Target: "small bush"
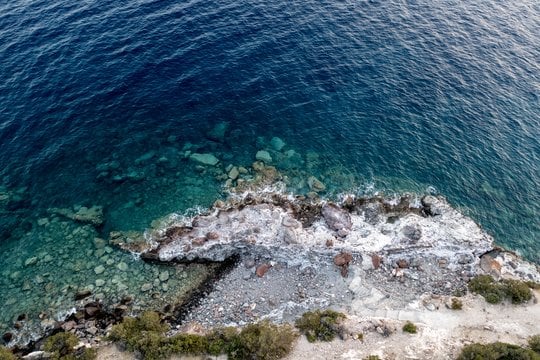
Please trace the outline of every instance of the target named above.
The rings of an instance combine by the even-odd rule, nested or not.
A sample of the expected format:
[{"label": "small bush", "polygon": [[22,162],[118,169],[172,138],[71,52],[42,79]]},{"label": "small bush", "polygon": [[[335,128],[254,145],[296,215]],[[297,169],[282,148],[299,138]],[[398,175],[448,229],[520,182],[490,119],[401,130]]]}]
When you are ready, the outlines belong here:
[{"label": "small bush", "polygon": [[452,298],[451,305],[451,309],[454,310],[461,310],[463,306],[463,305],[462,301],[456,298]]},{"label": "small bush", "polygon": [[532,298],[532,294],[530,289],[528,285],[522,281],[514,280],[503,280],[504,291],[505,291],[507,297],[511,300],[513,304],[519,304],[524,303],[528,301]]},{"label": "small bush", "polygon": [[540,356],[530,349],[526,349],[519,346],[500,342],[494,342],[496,343],[484,344],[475,343],[465,346],[456,360],[501,360],[505,359],[512,360],[540,360]]},{"label": "small bush", "polygon": [[468,285],[469,286],[469,290],[477,293],[483,296],[487,302],[494,304],[499,303],[506,298],[510,300],[514,304],[520,304],[529,301],[532,297],[532,295],[529,284],[523,281],[507,279],[500,281],[495,281],[490,275],[479,275],[471,280]]},{"label": "small bush", "polygon": [[167,345],[170,343],[164,333],[169,329],[167,325],[161,323],[159,315],[154,312],[146,312],[137,318],[132,318],[128,317],[124,318],[122,322],[114,326],[108,336],[108,339],[117,342],[124,344],[129,351],[136,351],[141,353],[144,359],[160,359],[166,357],[170,349]]},{"label": "small bush", "polygon": [[402,330],[405,332],[413,334],[417,333],[417,329],[416,325],[409,321],[407,321],[403,327]]},{"label": "small bush", "polygon": [[291,326],[287,325],[278,326],[266,321],[255,324],[251,324],[244,327],[238,336],[238,340],[232,341],[232,345],[228,350],[229,359],[249,359],[266,360],[279,359],[288,354],[291,350],[294,342],[298,335]]},{"label": "small bush", "polygon": [[534,335],[536,336],[531,336],[528,340],[528,344],[531,349],[537,353],[539,353],[540,355],[540,335]]},{"label": "small bush", "polygon": [[44,350],[52,354],[52,359],[61,359],[69,356],[74,353],[74,347],[80,342],[77,336],[71,333],[65,332],[61,332],[47,338],[44,344]]},{"label": "small bush", "polygon": [[380,357],[377,355],[370,355],[364,358],[362,359],[365,360],[380,360]]},{"label": "small bush", "polygon": [[539,283],[532,281],[527,281],[525,282],[526,284],[529,288],[537,290],[540,289],[540,283]]},{"label": "small bush", "polygon": [[0,360],[15,360],[17,359],[15,355],[7,348],[3,346],[0,346]]},{"label": "small bush", "polygon": [[340,322],[345,318],[344,314],[330,310],[322,311],[318,310],[316,311],[304,313],[301,318],[296,321],[296,327],[304,334],[309,342],[322,341],[332,341],[340,331]]}]

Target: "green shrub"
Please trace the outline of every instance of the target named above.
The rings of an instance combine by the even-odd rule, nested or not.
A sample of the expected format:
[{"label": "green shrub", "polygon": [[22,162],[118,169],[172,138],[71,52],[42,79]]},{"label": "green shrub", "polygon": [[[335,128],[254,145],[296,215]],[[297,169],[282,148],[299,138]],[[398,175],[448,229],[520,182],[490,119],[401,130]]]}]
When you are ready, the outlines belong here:
[{"label": "green shrub", "polygon": [[345,318],[344,314],[330,310],[321,311],[317,309],[316,311],[304,313],[301,318],[296,321],[296,326],[306,337],[309,342],[322,341],[332,341],[341,329],[340,325],[341,321]]},{"label": "green shrub", "polygon": [[529,284],[525,282],[517,280],[505,279],[501,281],[495,281],[490,275],[479,275],[471,280],[468,285],[469,286],[469,290],[477,293],[483,296],[487,302],[495,304],[500,302],[505,298],[510,300],[514,304],[520,304],[529,301],[532,297],[532,295]]},{"label": "green shrub", "polygon": [[540,283],[539,283],[532,281],[527,281],[525,282],[529,288],[537,290],[540,289]]},{"label": "green shrub", "polygon": [[456,298],[452,298],[451,305],[451,309],[454,310],[461,310],[463,306],[463,305],[462,301]]},{"label": "green shrub", "polygon": [[502,284],[503,284],[507,299],[508,298],[511,300],[513,304],[519,304],[524,303],[528,301],[532,298],[532,294],[530,288],[525,282],[516,280],[503,280]]},{"label": "green shrub", "polygon": [[365,360],[380,360],[380,357],[377,355],[370,355],[364,358],[362,359]]},{"label": "green shrub", "polygon": [[531,336],[528,340],[528,344],[531,349],[537,353],[539,353],[540,355],[540,335],[533,335],[535,336]]},{"label": "green shrub", "polygon": [[17,359],[15,355],[7,348],[3,346],[0,346],[0,360],[15,360]]},{"label": "green shrub", "polygon": [[114,325],[108,337],[110,340],[123,343],[129,351],[135,351],[140,353],[144,359],[150,360],[166,358],[173,354],[194,355],[208,354],[213,355],[227,354],[229,359],[264,360],[278,359],[289,353],[297,334],[290,325],[277,326],[266,321],[260,323],[248,325],[239,332],[233,328],[216,329],[208,335],[178,334],[168,338],[165,333],[169,327],[160,322],[159,314],[151,312],[142,314],[140,318],[125,318],[121,324]]},{"label": "green shrub", "polygon": [[403,327],[402,330],[405,332],[413,334],[417,333],[417,329],[416,325],[409,321],[407,321]]},{"label": "green shrub", "polygon": [[121,323],[114,325],[109,334],[107,339],[124,344],[129,351],[133,351],[140,352],[144,359],[160,359],[168,356],[170,348],[168,347],[169,343],[168,339],[164,334],[168,329],[167,325],[161,323],[159,315],[154,312],[144,312],[140,317],[136,318],[125,317]]},{"label": "green shrub", "polygon": [[278,326],[266,321],[248,325],[241,330],[237,339],[231,339],[231,345],[228,350],[229,359],[249,359],[266,360],[279,359],[288,354],[291,350],[294,342],[298,335],[291,326],[287,325]]},{"label": "green shrub", "polygon": [[182,354],[186,354],[197,355],[206,354],[209,346],[208,339],[204,336],[192,334],[178,334],[168,339],[167,349],[171,353]]},{"label": "green shrub", "polygon": [[513,360],[540,360],[540,355],[529,349],[526,349],[519,346],[500,342],[494,342],[496,343],[484,344],[476,343],[465,346],[456,360],[506,360],[504,359]]},{"label": "green shrub", "polygon": [[74,351],[74,347],[80,342],[77,336],[71,333],[65,332],[61,332],[47,338],[44,344],[44,350],[52,354],[52,359],[61,359],[67,357],[72,357]]}]

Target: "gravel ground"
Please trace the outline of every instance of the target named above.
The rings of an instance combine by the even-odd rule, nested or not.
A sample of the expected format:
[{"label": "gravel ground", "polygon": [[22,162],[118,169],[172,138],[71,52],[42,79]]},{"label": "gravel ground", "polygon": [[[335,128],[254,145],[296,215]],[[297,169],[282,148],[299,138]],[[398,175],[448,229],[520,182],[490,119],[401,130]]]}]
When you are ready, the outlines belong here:
[{"label": "gravel ground", "polygon": [[[331,258],[326,257],[314,258],[311,266],[302,268],[298,267],[289,267],[283,264],[249,258],[243,260],[229,273],[218,281],[209,295],[201,299],[198,305],[191,310],[185,319],[184,323],[196,322],[206,327],[237,325],[242,325],[262,319],[269,319],[275,322],[286,322],[293,321],[307,310],[333,308],[339,309],[352,300],[352,293],[348,290],[347,279],[340,276],[340,269],[334,265]],[[257,270],[261,268],[270,265],[266,273],[262,276],[257,275]]]}]

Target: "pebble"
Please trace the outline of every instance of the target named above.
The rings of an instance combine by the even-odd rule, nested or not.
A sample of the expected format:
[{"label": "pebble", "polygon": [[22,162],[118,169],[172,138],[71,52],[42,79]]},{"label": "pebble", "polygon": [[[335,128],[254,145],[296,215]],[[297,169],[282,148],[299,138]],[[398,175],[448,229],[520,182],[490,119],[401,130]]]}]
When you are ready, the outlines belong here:
[{"label": "pebble", "polygon": [[128,265],[124,262],[120,262],[117,266],[118,269],[122,271],[127,271],[128,269]]},{"label": "pebble", "polygon": [[152,289],[153,285],[150,283],[146,283],[142,285],[140,289],[142,292],[146,292]]},{"label": "pebble", "polygon": [[24,264],[25,266],[29,266],[33,265],[37,263],[38,259],[37,257],[31,257],[26,260]]},{"label": "pebble", "polygon": [[106,282],[102,279],[97,279],[95,282],[96,287],[100,287],[104,285],[105,283]]},{"label": "pebble", "polygon": [[166,269],[165,271],[162,271],[159,275],[159,280],[163,282],[167,281],[169,278],[169,273]]},{"label": "pebble", "polygon": [[94,268],[94,270],[95,274],[97,275],[101,274],[105,271],[105,267],[102,265],[100,265]]}]

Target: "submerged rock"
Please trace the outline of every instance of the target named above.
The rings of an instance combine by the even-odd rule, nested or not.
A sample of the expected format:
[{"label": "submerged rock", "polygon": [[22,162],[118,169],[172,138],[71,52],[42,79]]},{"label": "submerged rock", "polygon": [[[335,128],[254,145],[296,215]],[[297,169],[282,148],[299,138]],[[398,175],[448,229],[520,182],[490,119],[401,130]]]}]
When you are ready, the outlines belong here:
[{"label": "submerged rock", "polygon": [[286,144],[281,138],[277,137],[273,137],[270,141],[270,144],[274,150],[279,151],[281,151],[286,145]]},{"label": "submerged rock", "polygon": [[90,224],[94,226],[99,226],[103,224],[104,220],[103,207],[95,205],[89,208],[84,206],[80,207],[77,211],[67,208],[53,208],[49,209],[49,213],[57,214],[78,222]]},{"label": "submerged rock", "polygon": [[189,156],[191,160],[204,165],[214,166],[218,164],[219,163],[219,159],[212,154],[208,153],[194,153]]},{"label": "submerged rock", "polygon": [[315,177],[314,176],[310,176],[307,181],[308,185],[310,190],[316,192],[322,192],[326,190],[326,186],[319,180]]},{"label": "submerged rock", "polygon": [[255,160],[261,161],[267,164],[270,163],[272,163],[273,160],[269,152],[264,150],[259,150],[256,154],[255,158],[257,159]]},{"label": "submerged rock", "polygon": [[226,134],[230,126],[230,122],[220,122],[217,124],[206,134],[209,139],[215,141],[219,142],[223,142],[225,140]]}]

